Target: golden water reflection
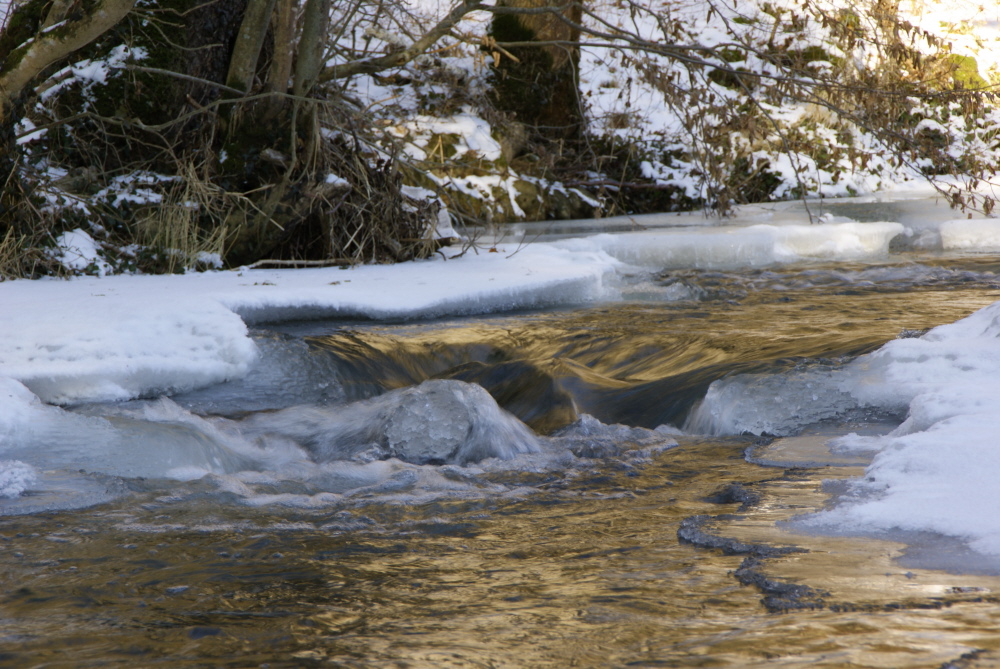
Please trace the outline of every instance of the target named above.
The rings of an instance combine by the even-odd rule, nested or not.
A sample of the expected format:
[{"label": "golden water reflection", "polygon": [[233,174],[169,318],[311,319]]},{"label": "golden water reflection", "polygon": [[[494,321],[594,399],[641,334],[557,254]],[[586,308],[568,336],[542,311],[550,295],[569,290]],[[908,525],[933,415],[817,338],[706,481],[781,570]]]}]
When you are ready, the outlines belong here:
[{"label": "golden water reflection", "polygon": [[[760,468],[742,460],[748,440],[687,441],[641,469],[598,467],[572,484],[517,500],[418,507],[364,507],[350,513],[377,521],[371,530],[340,534],[304,529],[319,522],[303,515],[294,530],[275,529],[290,519],[221,508],[215,521],[245,528],[223,531],[185,529],[138,536],[125,528],[145,514],[134,509],[104,508],[59,531],[60,515],[3,520],[3,582],[11,585],[2,598],[2,665],[11,667],[166,666],[526,667],[709,666],[937,667],[974,650],[996,651],[1000,645],[1000,609],[997,578],[903,569],[893,561],[903,545],[867,539],[803,537],[776,528],[774,522],[823,505],[820,481],[832,472]],[[717,517],[707,528],[742,540],[801,546],[810,552],[766,559],[763,568],[769,577],[828,591],[824,609],[770,613],[761,605],[762,593],[732,577],[744,557],[679,543],[675,532],[684,517],[707,513]],[[739,514],[737,504],[712,504],[704,499],[730,481],[765,489],[765,503]],[[988,666],[990,655],[982,655],[972,666]],[[178,509],[172,520],[182,524],[185,511]],[[834,475],[857,473],[842,467]]]}]

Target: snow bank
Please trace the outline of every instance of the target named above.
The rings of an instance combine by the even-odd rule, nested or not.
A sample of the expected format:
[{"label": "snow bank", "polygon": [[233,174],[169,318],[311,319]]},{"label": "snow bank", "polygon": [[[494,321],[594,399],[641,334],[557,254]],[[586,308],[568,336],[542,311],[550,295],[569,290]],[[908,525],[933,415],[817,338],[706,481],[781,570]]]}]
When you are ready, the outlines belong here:
[{"label": "snow bank", "polygon": [[859,437],[853,434],[832,444],[839,451],[878,451],[863,478],[852,483],[848,494],[838,506],[804,521],[805,525],[860,532],[884,530],[929,531],[964,539],[978,552],[1000,557],[1000,515],[996,514],[997,476],[1000,467],[1000,302],[953,324],[937,327],[920,338],[897,340],[855,362],[841,385],[864,405],[889,407],[901,404],[908,407],[908,417],[902,425],[883,437]]},{"label": "snow bank", "polygon": [[835,456],[874,455],[863,477],[853,480],[831,509],[794,521],[794,527],[848,534],[867,534],[889,531],[930,532],[962,539],[978,553],[1000,559],[1000,514],[995,513],[1000,467],[1000,302],[959,321],[935,328],[919,338],[900,338],[843,366],[819,364],[776,374],[742,374],[715,382],[684,428],[689,431],[713,434],[766,433],[791,436],[818,421],[842,419],[858,409],[905,414],[905,422],[884,436],[847,435],[826,442]]},{"label": "snow bank", "polygon": [[728,226],[704,230],[670,230],[622,235],[604,235],[558,242],[558,246],[574,250],[602,251],[624,262],[659,269],[691,268],[712,269],[728,269],[740,267],[755,267],[806,260],[864,260],[886,257],[891,239],[905,231],[900,223],[883,222],[879,223],[844,223],[813,225],[753,225],[745,227]]},{"label": "snow bank", "polygon": [[1000,251],[1000,221],[993,219],[987,219],[971,220],[964,219],[945,222],[940,229],[942,247],[947,250],[969,251],[983,253],[994,253]]},{"label": "snow bank", "polygon": [[[44,402],[59,404],[119,400],[185,391],[243,376],[257,353],[247,333],[247,322],[329,317],[410,318],[495,311],[589,301],[609,294],[605,279],[618,263],[601,252],[571,252],[546,246],[519,248],[501,246],[500,253],[472,253],[446,262],[440,259],[394,266],[367,266],[345,271],[335,268],[292,270],[247,270],[173,276],[142,276],[86,277],[67,280],[12,281],[0,284],[0,377],[19,381]],[[12,405],[0,401],[0,428]]]},{"label": "snow bank", "polygon": [[[238,282],[230,279],[214,293],[218,300],[249,323],[307,318],[364,317],[376,319],[437,317],[447,315],[491,313],[523,308],[580,303],[614,296],[606,280],[620,263],[601,251],[569,251],[548,245],[499,244],[496,252],[470,250],[462,257],[444,261],[440,258],[391,266],[363,266],[351,270],[325,269],[244,272]],[[453,256],[459,249],[449,249],[446,255]]]},{"label": "snow bank", "polygon": [[18,281],[0,284],[0,300],[7,315],[0,323],[0,376],[17,379],[45,402],[62,404],[86,401],[124,400],[148,394],[181,391],[243,375],[256,354],[241,318],[208,296],[214,277],[205,276],[203,282],[177,282],[172,289],[168,277],[108,277],[101,279]]}]

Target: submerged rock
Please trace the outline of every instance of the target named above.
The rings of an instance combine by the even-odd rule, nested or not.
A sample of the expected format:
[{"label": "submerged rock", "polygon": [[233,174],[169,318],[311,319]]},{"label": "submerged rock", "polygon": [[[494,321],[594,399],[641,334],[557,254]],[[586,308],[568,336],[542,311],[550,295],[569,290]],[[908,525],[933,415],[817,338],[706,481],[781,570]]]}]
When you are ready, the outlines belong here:
[{"label": "submerged rock", "polygon": [[488,392],[479,386],[453,380],[432,380],[410,388],[393,391],[372,399],[334,408],[298,407],[253,416],[242,422],[241,431],[264,441],[276,438],[291,439],[307,449],[320,461],[355,459],[393,458],[417,464],[464,464],[490,458],[509,459],[519,454],[539,452],[539,440],[528,427],[498,406]]}]

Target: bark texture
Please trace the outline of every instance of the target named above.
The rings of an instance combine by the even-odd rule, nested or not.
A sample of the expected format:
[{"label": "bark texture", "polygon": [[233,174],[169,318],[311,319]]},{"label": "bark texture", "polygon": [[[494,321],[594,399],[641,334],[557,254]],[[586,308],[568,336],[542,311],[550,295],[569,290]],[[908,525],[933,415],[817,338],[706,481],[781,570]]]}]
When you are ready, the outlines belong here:
[{"label": "bark texture", "polygon": [[276,0],[249,0],[233,48],[229,69],[226,80],[227,86],[244,91],[249,91],[253,83],[258,61],[269,27]]}]

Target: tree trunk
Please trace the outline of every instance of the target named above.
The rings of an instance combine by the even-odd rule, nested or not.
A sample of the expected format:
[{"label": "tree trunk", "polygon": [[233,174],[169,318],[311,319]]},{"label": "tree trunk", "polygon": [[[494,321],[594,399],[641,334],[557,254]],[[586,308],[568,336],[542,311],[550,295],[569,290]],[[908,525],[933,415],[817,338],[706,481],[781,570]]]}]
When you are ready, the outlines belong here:
[{"label": "tree trunk", "polygon": [[[579,92],[579,48],[564,44],[533,47],[512,47],[507,50],[516,60],[501,54],[495,63],[493,94],[495,104],[499,109],[513,113],[516,121],[536,131],[539,138],[555,140],[576,138],[582,127]],[[533,9],[554,6],[559,10],[541,13],[495,14],[490,30],[491,37],[500,43],[533,41],[575,43],[579,41],[579,30],[573,26],[580,24],[582,13],[581,5],[573,0],[554,2],[547,0],[505,0],[500,6],[516,9]]]},{"label": "tree trunk", "polygon": [[302,24],[302,33],[299,41],[293,88],[294,94],[299,97],[305,97],[309,95],[317,82],[323,66],[323,59],[326,47],[325,40],[329,26],[329,0],[307,0],[303,13]]},{"label": "tree trunk", "polygon": [[252,86],[260,54],[277,0],[249,0],[233,49],[226,81],[226,86],[248,92]]},{"label": "tree trunk", "polygon": [[[326,46],[325,40],[329,27],[329,0],[307,0],[302,19],[302,33],[300,37],[294,75],[293,92],[297,98],[306,98],[312,94],[321,74]],[[310,166],[314,163],[319,131],[318,125],[317,104],[297,99],[294,104],[296,127],[303,142],[303,150],[299,158],[300,165]]]},{"label": "tree trunk", "polygon": [[[288,93],[293,63],[296,24],[295,17],[296,0],[277,0],[273,20],[272,28],[274,36],[274,45],[270,67],[267,80],[265,84],[265,92],[272,93]],[[269,120],[277,116],[286,105],[286,100],[276,96],[267,101],[264,119]]]}]

